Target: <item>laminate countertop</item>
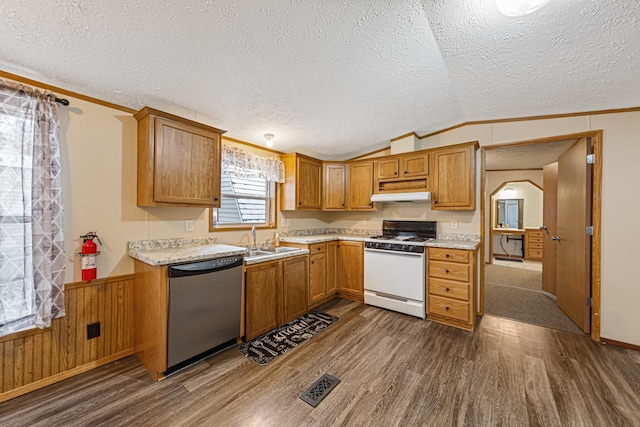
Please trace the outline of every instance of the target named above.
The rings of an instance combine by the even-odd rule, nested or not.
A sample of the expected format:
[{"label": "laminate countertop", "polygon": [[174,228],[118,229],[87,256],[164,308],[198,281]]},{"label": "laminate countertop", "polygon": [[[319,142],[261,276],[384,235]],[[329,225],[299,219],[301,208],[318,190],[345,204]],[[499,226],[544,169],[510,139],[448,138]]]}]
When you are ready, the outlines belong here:
[{"label": "laminate countertop", "polygon": [[[248,248],[218,243],[216,238],[203,237],[191,239],[165,239],[138,241],[131,241],[128,245],[128,253],[130,257],[154,266],[200,261],[248,254]],[[308,254],[308,249],[297,249],[288,252],[264,254],[257,256],[245,256],[244,263],[249,265]]]},{"label": "laminate countertop", "polygon": [[218,244],[216,238],[205,238],[181,239],[161,239],[155,240],[133,241],[128,242],[128,253],[130,257],[154,266],[173,264],[221,258],[232,256],[243,255],[247,250],[246,248],[224,244]]},{"label": "laminate countertop", "polygon": [[[302,244],[312,244],[339,240],[346,241],[358,241],[363,242],[372,236],[366,235],[318,234],[320,235],[291,236],[281,237],[279,241],[284,242]],[[455,239],[440,238],[421,243],[424,247],[433,247],[454,249],[475,250],[479,248],[480,244],[480,240]]]}]

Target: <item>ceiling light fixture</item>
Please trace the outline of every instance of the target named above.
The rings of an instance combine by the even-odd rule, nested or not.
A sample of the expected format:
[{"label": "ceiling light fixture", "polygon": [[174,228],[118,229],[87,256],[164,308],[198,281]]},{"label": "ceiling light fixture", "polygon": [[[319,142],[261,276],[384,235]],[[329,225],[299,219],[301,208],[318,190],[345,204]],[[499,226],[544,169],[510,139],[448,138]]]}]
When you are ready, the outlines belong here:
[{"label": "ceiling light fixture", "polygon": [[267,133],[263,135],[266,140],[267,140],[266,145],[268,147],[273,147],[273,142],[274,134],[270,133]]},{"label": "ceiling light fixture", "polygon": [[513,17],[522,16],[533,12],[544,6],[550,0],[496,0],[496,5],[499,11],[506,16]]}]

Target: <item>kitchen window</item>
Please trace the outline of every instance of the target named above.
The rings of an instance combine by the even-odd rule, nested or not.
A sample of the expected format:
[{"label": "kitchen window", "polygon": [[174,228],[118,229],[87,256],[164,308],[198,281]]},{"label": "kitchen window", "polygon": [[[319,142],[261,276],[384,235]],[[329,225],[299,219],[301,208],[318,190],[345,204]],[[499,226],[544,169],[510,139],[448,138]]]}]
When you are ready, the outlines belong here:
[{"label": "kitchen window", "polygon": [[234,229],[245,229],[255,226],[259,228],[275,228],[276,182],[281,180],[280,170],[283,169],[281,160],[274,158],[266,158],[238,148],[223,145],[221,175],[221,194],[220,207],[211,209],[210,220],[210,231],[216,231]]}]

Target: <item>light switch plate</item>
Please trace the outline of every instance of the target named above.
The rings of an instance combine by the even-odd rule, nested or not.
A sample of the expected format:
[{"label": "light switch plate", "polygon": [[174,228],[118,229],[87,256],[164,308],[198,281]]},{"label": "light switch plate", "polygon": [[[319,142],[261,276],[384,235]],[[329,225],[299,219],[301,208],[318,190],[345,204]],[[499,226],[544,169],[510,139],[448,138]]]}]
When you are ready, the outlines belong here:
[{"label": "light switch plate", "polygon": [[368,223],[368,221],[367,217],[363,217],[363,218],[362,222],[365,227]]},{"label": "light switch plate", "polygon": [[194,221],[192,220],[185,220],[185,231],[188,232],[193,232],[194,228]]},{"label": "light switch plate", "polygon": [[286,218],[282,217],[280,222],[280,226],[283,227],[287,226],[286,225]]},{"label": "light switch plate", "polygon": [[291,221],[292,220],[288,219],[286,221],[286,225],[288,228],[291,224]]},{"label": "light switch plate", "polygon": [[458,228],[458,224],[457,220],[453,219],[455,220],[451,220],[451,227],[452,229],[456,229]]}]

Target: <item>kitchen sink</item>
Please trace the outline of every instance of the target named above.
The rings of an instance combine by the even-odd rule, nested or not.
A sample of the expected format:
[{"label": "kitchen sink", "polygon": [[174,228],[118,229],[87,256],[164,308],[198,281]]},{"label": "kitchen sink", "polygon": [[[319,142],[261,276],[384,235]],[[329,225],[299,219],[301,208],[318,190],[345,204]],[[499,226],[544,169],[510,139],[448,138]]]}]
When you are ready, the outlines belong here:
[{"label": "kitchen sink", "polygon": [[298,251],[301,249],[289,247],[273,247],[263,250],[263,251],[271,253],[284,253],[289,252]]},{"label": "kitchen sink", "polygon": [[261,250],[251,250],[247,252],[246,251],[245,258],[250,257],[256,257],[261,256],[272,255],[273,253],[274,252],[270,252]]},{"label": "kitchen sink", "polygon": [[251,250],[245,253],[245,258],[252,258],[266,256],[271,255],[299,251],[302,249],[287,247],[272,247],[267,249]]}]

